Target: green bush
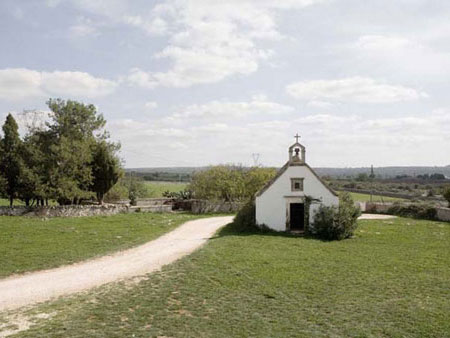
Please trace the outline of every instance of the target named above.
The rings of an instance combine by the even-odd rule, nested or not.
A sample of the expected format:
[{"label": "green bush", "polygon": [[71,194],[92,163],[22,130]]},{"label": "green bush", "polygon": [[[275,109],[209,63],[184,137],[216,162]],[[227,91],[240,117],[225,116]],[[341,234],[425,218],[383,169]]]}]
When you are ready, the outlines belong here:
[{"label": "green bush", "polygon": [[233,224],[234,230],[241,231],[253,231],[259,229],[256,223],[256,209],[254,201],[250,201],[243,206],[239,211],[235,217]]},{"label": "green bush", "polygon": [[433,220],[437,220],[437,211],[435,207],[431,205],[427,204],[419,203],[414,204],[407,204],[409,205],[395,204],[387,210],[388,214],[396,215],[402,217],[407,217],[420,219]]},{"label": "green bush", "polygon": [[447,187],[443,192],[443,197],[447,200],[449,209],[450,207],[450,187]]},{"label": "green bush", "polygon": [[341,240],[352,236],[357,226],[357,218],[360,216],[361,212],[359,208],[355,206],[350,194],[346,193],[340,195],[339,207],[321,206],[314,216],[311,234],[316,237],[326,240]]}]

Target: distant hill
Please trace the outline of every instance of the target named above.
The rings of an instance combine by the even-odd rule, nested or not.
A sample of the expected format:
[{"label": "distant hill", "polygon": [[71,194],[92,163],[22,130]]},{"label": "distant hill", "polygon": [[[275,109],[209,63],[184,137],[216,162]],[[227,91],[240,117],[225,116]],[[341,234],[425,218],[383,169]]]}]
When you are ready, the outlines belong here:
[{"label": "distant hill", "polygon": [[[444,167],[432,166],[424,166],[374,167],[375,176],[385,178],[392,178],[401,175],[415,176],[419,175],[439,173],[444,175],[448,178],[450,178],[450,165]],[[191,175],[195,172],[204,170],[209,167],[150,167],[146,168],[126,168],[127,173],[133,172],[140,176],[144,176],[147,174],[154,176],[155,173],[166,173],[170,176],[181,175],[185,177]],[[332,168],[320,167],[318,168],[314,168],[319,175],[324,176],[329,176],[337,178],[343,178],[348,176],[355,177],[359,174],[364,173],[370,174],[370,167],[344,168]]]},{"label": "distant hill", "polygon": [[148,168],[125,168],[126,172],[135,172],[140,174],[153,173],[161,172],[175,174],[191,174],[196,171],[203,170],[207,167],[150,167]]},{"label": "distant hill", "polygon": [[[450,166],[441,167],[423,166],[402,166],[398,167],[392,166],[394,167],[374,167],[374,172],[377,177],[387,178],[391,178],[395,177],[399,175],[405,175],[414,177],[418,175],[431,174],[437,173],[442,174],[448,178],[450,178]],[[361,173],[370,173],[370,167],[361,167],[357,168],[315,168],[317,173],[322,176],[329,176],[339,178],[345,177],[349,176],[354,177]]]}]

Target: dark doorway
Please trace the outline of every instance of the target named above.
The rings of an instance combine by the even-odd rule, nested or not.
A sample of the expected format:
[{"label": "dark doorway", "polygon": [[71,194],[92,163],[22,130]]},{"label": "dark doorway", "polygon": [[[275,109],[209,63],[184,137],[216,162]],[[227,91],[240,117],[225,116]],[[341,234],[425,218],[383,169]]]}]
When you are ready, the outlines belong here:
[{"label": "dark doorway", "polygon": [[304,204],[302,203],[291,203],[290,206],[290,230],[295,230],[299,231],[299,230],[303,231],[304,229],[304,220],[305,216],[304,211]]}]

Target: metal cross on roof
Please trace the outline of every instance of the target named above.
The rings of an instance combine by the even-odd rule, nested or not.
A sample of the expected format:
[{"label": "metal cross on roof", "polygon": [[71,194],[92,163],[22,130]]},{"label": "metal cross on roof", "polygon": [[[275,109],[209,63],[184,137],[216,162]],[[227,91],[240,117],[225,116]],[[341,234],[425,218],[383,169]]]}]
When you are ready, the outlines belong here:
[{"label": "metal cross on roof", "polygon": [[296,143],[298,143],[298,139],[302,137],[298,135],[298,133],[294,136],[296,139]]}]

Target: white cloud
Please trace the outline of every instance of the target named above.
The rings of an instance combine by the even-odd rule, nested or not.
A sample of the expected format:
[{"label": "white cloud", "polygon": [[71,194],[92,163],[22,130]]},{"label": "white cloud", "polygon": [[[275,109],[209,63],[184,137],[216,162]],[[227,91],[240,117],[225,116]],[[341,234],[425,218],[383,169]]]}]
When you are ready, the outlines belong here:
[{"label": "white cloud", "polygon": [[60,4],[62,0],[45,0],[46,5],[49,7],[55,7]]},{"label": "white cloud", "polygon": [[316,100],[312,100],[307,103],[308,108],[309,107],[321,109],[329,109],[333,107],[334,106],[332,103],[324,101]]},{"label": "white cloud", "polygon": [[96,24],[90,19],[85,17],[79,17],[77,21],[79,21],[77,23],[69,28],[70,34],[72,37],[79,38],[90,36],[97,36],[100,34]]},{"label": "white cloud", "polygon": [[263,117],[281,115],[285,115],[294,111],[293,107],[269,101],[263,96],[258,95],[254,97],[249,101],[234,102],[232,101],[213,101],[203,104],[190,105],[174,115],[174,117],[181,118],[232,118],[242,118],[251,116],[255,117]]},{"label": "white cloud", "polygon": [[[427,149],[438,147],[441,154],[449,152],[448,131],[450,127],[450,115],[447,109],[436,110],[425,114],[396,117],[367,118],[357,115],[328,113],[324,114],[292,115],[287,118],[283,115],[267,115],[259,122],[244,117],[250,111],[239,106],[240,113],[230,118],[228,114],[236,105],[225,105],[216,110],[215,103],[210,102],[196,107],[204,107],[195,112],[210,112],[206,115],[180,117],[181,124],[177,125],[164,118],[145,119],[140,121],[127,119],[112,121],[108,124],[108,128],[114,136],[121,140],[128,159],[134,166],[165,165],[205,165],[213,163],[252,163],[251,153],[261,153],[262,164],[281,166],[286,160],[286,148],[293,142],[295,133],[299,132],[302,137],[301,142],[307,146],[307,159],[310,164],[316,166],[345,166],[378,165],[417,165],[430,163],[436,155]],[[224,121],[217,121],[217,113],[227,115]]]},{"label": "white cloud", "polygon": [[114,91],[117,86],[117,82],[101,78],[98,78],[84,72],[59,71],[49,72],[43,72],[22,68],[8,68],[0,70],[0,98],[6,100],[21,100],[30,97],[41,97],[57,95],[72,97],[85,97],[90,98],[108,95]]},{"label": "white cloud", "polygon": [[148,89],[152,89],[156,87],[158,84],[156,80],[152,75],[152,74],[146,72],[138,68],[134,68],[132,69],[131,69],[126,79],[127,80],[129,84],[140,87]]},{"label": "white cloud", "polygon": [[[128,79],[130,84],[150,89],[157,86],[172,87],[189,87],[193,85],[215,83],[236,75],[248,75],[257,71],[262,61],[267,59],[273,55],[273,51],[266,46],[260,46],[261,40],[272,41],[284,38],[277,25],[277,16],[279,11],[296,10],[329,0],[285,0],[281,1],[265,0],[231,0],[227,1],[205,0],[170,0],[146,7],[139,2],[120,0],[71,0],[72,5],[86,12],[118,25],[127,25],[141,29],[151,35],[169,35],[168,45],[153,57],[169,60],[171,64],[166,72],[143,69],[132,69]],[[95,27],[88,23],[79,23],[71,28],[71,33],[79,37],[97,33]],[[47,0],[48,6],[56,6],[60,1]]]},{"label": "white cloud", "polygon": [[[411,76],[411,74],[418,76],[430,75],[436,78],[443,76],[446,78],[450,73],[450,54],[448,50],[437,48],[432,39],[437,35],[427,36],[428,31],[420,31],[411,38],[407,36],[389,35],[364,35],[358,38],[358,40],[350,46],[350,50],[356,58],[358,64],[363,67],[369,69],[373,68],[388,73],[395,73],[397,77],[402,76]],[[425,36],[421,40],[417,37],[421,35]]]},{"label": "white cloud", "polygon": [[397,85],[386,84],[375,80],[371,78],[355,77],[347,78],[333,80],[322,80],[302,81],[291,84],[286,87],[287,93],[297,99],[312,100],[329,100],[346,102],[367,103],[388,103],[404,101],[411,101],[429,97],[426,93],[419,91],[415,89]]},{"label": "white cloud", "polygon": [[205,84],[218,82],[234,75],[248,75],[258,70],[260,62],[267,59],[273,55],[273,51],[267,48],[258,46],[258,40],[274,40],[283,38],[276,25],[276,10],[298,9],[322,1],[320,0],[302,0],[277,2],[273,1],[233,1],[220,2],[208,0],[196,0],[180,1],[172,0],[162,4],[155,6],[149,19],[145,20],[142,16],[128,17],[127,22],[132,25],[141,27],[149,32],[154,31],[159,34],[166,32],[170,33],[169,45],[158,53],[154,57],[167,59],[171,61],[172,65],[169,70],[162,72],[146,71],[139,69],[132,70],[129,79],[130,83],[147,88],[152,88],[156,86],[177,87],[187,87],[197,84]]},{"label": "white cloud", "polygon": [[158,106],[157,102],[153,101],[148,101],[150,102],[146,102],[144,106],[145,106],[146,109],[151,110],[156,109]]},{"label": "white cloud", "polygon": [[125,15],[122,19],[124,23],[128,24],[132,26],[140,28],[150,34],[158,35],[162,35],[166,33],[168,29],[168,25],[166,21],[159,17],[151,18],[147,20],[142,17],[143,16],[137,15]]},{"label": "white cloud", "polygon": [[355,45],[357,47],[364,50],[371,51],[392,51],[396,49],[413,47],[417,47],[417,45],[405,37],[399,36],[372,35],[371,35],[366,35],[359,37]]}]

